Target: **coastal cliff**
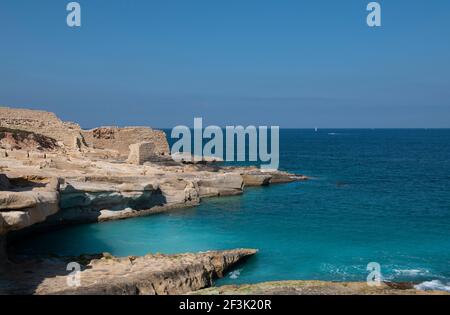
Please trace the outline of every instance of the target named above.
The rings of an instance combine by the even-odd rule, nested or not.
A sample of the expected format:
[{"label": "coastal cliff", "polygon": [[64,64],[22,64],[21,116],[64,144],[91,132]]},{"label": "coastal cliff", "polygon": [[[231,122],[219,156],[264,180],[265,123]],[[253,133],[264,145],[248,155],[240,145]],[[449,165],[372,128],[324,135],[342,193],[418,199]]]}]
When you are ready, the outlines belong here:
[{"label": "coastal cliff", "polygon": [[[107,254],[92,256],[87,255],[78,257],[66,258],[37,258],[17,263],[6,268],[0,287],[0,294],[74,295],[80,294],[97,295],[105,294],[136,295],[155,295],[182,294],[211,286],[216,278],[223,277],[226,271],[258,251],[252,249],[237,249],[225,251],[213,251],[194,254],[190,253],[173,255],[151,254],[140,257],[133,256],[117,258]],[[66,269],[69,262],[77,262],[81,267],[77,285],[68,286],[68,273]],[[27,274],[26,270],[34,270]]]},{"label": "coastal cliff", "polygon": [[75,123],[63,122],[52,113],[22,109],[0,108],[0,148],[0,173],[2,185],[0,189],[0,235],[26,230],[40,230],[64,224],[104,221],[146,215],[176,208],[199,205],[201,198],[242,194],[245,186],[253,186],[307,179],[302,176],[297,176],[280,171],[266,172],[250,167],[227,167],[205,163],[191,164],[174,161],[168,154],[168,144],[163,132],[144,127],[101,127],[87,131],[83,130]]},{"label": "coastal cliff", "polygon": [[[164,133],[147,127],[101,127],[83,131],[77,124],[60,121],[53,113],[20,109],[0,108],[0,294],[237,294],[445,294],[441,292],[415,290],[411,284],[384,283],[381,287],[370,287],[365,283],[344,283],[313,281],[285,281],[236,286],[211,287],[215,278],[223,277],[228,270],[256,253],[255,249],[245,249],[172,255],[150,254],[145,256],[116,258],[108,254],[86,255],[79,257],[19,257],[7,251],[7,241],[13,241],[24,236],[71,224],[106,221],[148,215],[178,208],[197,206],[203,198],[230,196],[242,194],[247,186],[260,186],[304,180],[308,177],[277,171],[263,171],[254,167],[235,167],[225,166],[206,159],[196,164],[172,159]],[[69,262],[77,262],[81,265],[80,286],[72,287],[66,283],[71,271],[66,270]]]},{"label": "coastal cliff", "polygon": [[27,133],[37,133],[42,138],[50,139],[67,152],[71,150],[88,152],[91,151],[95,156],[95,151],[103,151],[102,154],[110,154],[118,158],[126,158],[129,153],[129,146],[135,143],[146,141],[153,144],[155,155],[169,155],[169,147],[164,132],[147,127],[127,127],[121,128],[113,126],[108,126],[85,130],[80,127],[77,123],[71,122],[66,122],[59,119],[54,113],[37,110],[11,108],[5,107],[0,107],[0,127],[5,129],[16,130],[20,130]]},{"label": "coastal cliff", "polygon": [[[37,260],[32,257],[25,261],[7,256],[7,240],[12,241],[21,237],[70,224],[107,221],[147,215],[179,208],[197,206],[203,198],[228,196],[242,194],[246,186],[259,186],[307,179],[306,177],[279,171],[263,171],[254,167],[227,167],[206,159],[195,164],[172,159],[164,132],[145,127],[101,127],[83,131],[78,124],[62,121],[52,113],[23,109],[0,108],[0,268],[1,290],[6,293],[37,294],[178,294],[200,289],[211,285],[214,278],[223,276],[225,271],[246,257],[254,254],[257,250],[241,250],[175,255],[149,255],[142,257],[114,258],[109,256],[89,260],[81,273],[83,281],[82,287],[74,289],[68,287],[65,281],[69,273],[66,269],[67,259],[62,258]],[[34,270],[27,277],[26,268]],[[98,283],[99,275],[103,281]]]}]

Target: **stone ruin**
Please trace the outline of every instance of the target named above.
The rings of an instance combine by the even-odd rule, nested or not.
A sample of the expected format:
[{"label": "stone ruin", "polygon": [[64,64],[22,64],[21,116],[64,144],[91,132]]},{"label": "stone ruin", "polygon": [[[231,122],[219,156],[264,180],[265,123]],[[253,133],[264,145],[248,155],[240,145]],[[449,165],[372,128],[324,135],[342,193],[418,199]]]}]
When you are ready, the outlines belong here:
[{"label": "stone ruin", "polygon": [[126,127],[122,128],[116,127],[101,127],[86,131],[82,130],[81,133],[84,144],[89,147],[106,150],[116,150],[121,157],[128,157],[130,150],[130,145],[143,142],[152,143],[152,155],[157,156],[164,156],[169,155],[169,146],[164,131],[154,130],[148,127]]},{"label": "stone ruin", "polygon": [[155,153],[155,147],[154,143],[148,142],[139,142],[141,143],[132,144],[128,147],[130,152],[127,161],[129,163],[140,165],[145,164],[143,163],[148,162],[157,159],[158,157]]},{"label": "stone ruin", "polygon": [[[126,160],[131,153],[130,162],[139,164],[143,161],[148,161],[163,156],[169,156],[169,146],[164,132],[147,127],[102,127],[89,130],[84,130],[76,123],[62,121],[53,113],[44,111],[24,109],[19,109],[4,107],[0,107],[0,127],[15,130],[21,130],[34,133],[48,137],[56,140],[59,147],[67,153],[76,152],[87,155],[101,158],[112,156],[121,160]],[[24,158],[33,156],[34,152],[10,152],[11,150],[3,150],[0,155],[4,157],[9,156],[11,157],[22,154]],[[133,152],[129,152],[131,147]]]}]

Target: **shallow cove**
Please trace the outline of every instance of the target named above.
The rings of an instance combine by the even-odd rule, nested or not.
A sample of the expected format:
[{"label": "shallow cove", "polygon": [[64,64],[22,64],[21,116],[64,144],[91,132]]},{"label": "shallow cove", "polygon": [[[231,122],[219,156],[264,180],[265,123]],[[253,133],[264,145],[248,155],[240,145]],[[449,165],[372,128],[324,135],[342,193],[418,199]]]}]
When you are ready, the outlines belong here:
[{"label": "shallow cove", "polygon": [[151,252],[174,253],[245,247],[257,248],[261,251],[238,270],[231,273],[219,283],[251,283],[270,280],[301,279],[314,279],[344,281],[364,281],[367,276],[366,266],[370,262],[380,262],[383,276],[390,280],[418,282],[437,279],[444,283],[450,281],[450,163],[450,130],[318,130],[282,130],[280,136],[280,163],[283,170],[314,176],[311,181],[247,189],[243,196],[204,200],[199,207],[153,216],[99,224],[87,224],[39,235],[15,244],[14,249],[22,253],[52,253],[62,255],[74,255],[84,253],[109,252],[115,255],[141,255]]}]

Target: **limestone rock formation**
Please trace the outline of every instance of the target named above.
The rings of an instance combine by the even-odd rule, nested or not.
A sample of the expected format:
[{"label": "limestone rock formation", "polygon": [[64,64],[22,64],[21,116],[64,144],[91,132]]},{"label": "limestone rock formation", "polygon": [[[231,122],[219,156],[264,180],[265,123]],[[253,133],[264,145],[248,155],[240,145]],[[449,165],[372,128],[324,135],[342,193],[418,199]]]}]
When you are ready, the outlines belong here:
[{"label": "limestone rock formation", "polygon": [[247,172],[249,173],[245,173],[242,175],[245,186],[262,186],[269,185],[272,177],[270,174],[259,173],[251,172]]},{"label": "limestone rock formation", "polygon": [[36,132],[47,137],[60,141],[68,146],[73,146],[73,140],[78,136],[81,129],[77,124],[69,122],[63,122],[53,113],[38,110],[20,109],[0,107],[0,127],[8,128],[16,130],[20,130],[30,132]]},{"label": "limestone rock formation", "polygon": [[[24,109],[0,108],[0,127],[8,141],[14,139],[9,148],[0,159],[0,191],[0,236],[13,231],[15,235],[23,230],[37,231],[67,223],[95,222],[146,215],[175,208],[198,205],[200,198],[241,194],[245,187],[292,181],[300,178],[284,172],[264,172],[255,168],[224,167],[219,165],[210,166],[207,158],[198,163],[188,164],[171,160],[167,141],[163,132],[144,127],[104,127],[83,131],[77,124],[64,122],[51,113]],[[130,163],[124,163],[127,156]]]},{"label": "limestone rock formation", "polygon": [[60,205],[61,211],[47,220],[46,226],[67,223],[101,221],[144,215],[154,213],[175,207],[193,205],[199,202],[198,195],[195,194],[192,183],[181,180],[167,180],[159,182],[153,178],[144,176],[100,177],[85,177],[65,178],[60,188]]},{"label": "limestone rock formation", "polygon": [[338,282],[316,281],[274,281],[254,284],[236,285],[229,285],[209,288],[190,293],[197,295],[448,295],[450,292],[438,291],[423,291],[414,289],[413,284],[409,283],[393,283],[385,282],[380,284],[380,286],[368,286],[366,282]]},{"label": "limestone rock formation", "polygon": [[53,151],[59,148],[57,141],[55,139],[32,132],[25,131],[16,129],[12,129],[0,127],[0,148],[6,150],[6,152],[13,150],[24,150],[28,151],[32,150],[41,151]]},{"label": "limestone rock formation", "polygon": [[62,144],[67,150],[80,150],[89,152],[94,150],[114,151],[116,156],[126,159],[129,153],[129,145],[141,142],[151,142],[154,146],[154,155],[169,155],[169,148],[166,137],[164,132],[147,127],[102,127],[89,130],[84,130],[77,124],[70,122],[64,122],[58,118],[55,114],[43,111],[0,107],[0,127],[4,130],[21,130],[23,135],[33,133],[44,139],[53,139]]},{"label": "limestone rock formation", "polygon": [[83,157],[79,158],[69,157],[62,154],[51,158],[28,160],[13,158],[0,159],[1,165],[11,180],[4,176],[0,176],[1,184],[5,189],[0,192],[0,215],[3,222],[0,233],[19,230],[32,226],[33,230],[45,229],[63,224],[104,221],[146,215],[177,208],[197,205],[201,198],[242,194],[245,186],[270,184],[275,177],[276,183],[296,180],[296,176],[281,172],[262,172],[253,168],[235,168],[215,166],[212,171],[208,165],[187,165],[180,163],[168,166],[158,164],[136,165],[106,161],[91,161]]},{"label": "limestone rock formation", "polygon": [[146,143],[151,144],[151,153],[156,156],[160,155],[165,156],[169,156],[169,146],[164,132],[159,130],[154,130],[148,127],[126,127],[122,128],[116,127],[102,127],[89,130],[84,130],[80,131],[84,142],[88,147],[103,150],[116,150],[120,157],[127,158],[130,152],[130,145],[143,142]]},{"label": "limestone rock formation", "polygon": [[268,172],[271,176],[270,180],[270,184],[286,183],[290,182],[299,181],[303,181],[308,180],[308,177],[303,175],[297,175],[291,174],[287,172],[281,171],[277,171],[273,172]]},{"label": "limestone rock formation", "polygon": [[[16,277],[8,289],[19,290],[19,282],[24,280],[23,286],[30,290],[29,281],[35,285],[33,292],[40,294],[54,293],[125,294],[163,294],[184,293],[211,285],[213,278],[222,276],[226,269],[244,257],[254,254],[255,250],[244,250],[170,256],[152,255],[139,258],[107,259],[94,260],[82,274],[86,281],[79,290],[66,287],[66,266],[60,262],[27,262],[21,265],[9,262],[6,253],[6,236],[9,240],[67,224],[106,221],[148,215],[177,208],[195,206],[207,197],[236,195],[243,193],[245,186],[252,186],[294,181],[304,178],[283,172],[266,172],[250,167],[228,167],[218,164],[216,159],[204,159],[191,163],[173,160],[169,154],[169,148],[164,132],[145,127],[102,127],[83,131],[79,125],[61,121],[52,113],[20,109],[0,108],[0,153],[0,273],[6,268]],[[38,271],[29,278],[21,278],[28,263],[29,267]],[[22,271],[21,277],[14,270]]]},{"label": "limestone rock formation", "polygon": [[[8,268],[3,274],[5,286],[0,285],[0,294],[86,294],[93,295],[104,294],[137,295],[154,295],[181,294],[207,287],[212,285],[214,279],[222,277],[233,266],[257,252],[253,249],[237,249],[222,251],[213,251],[194,254],[181,254],[173,255],[151,254],[140,257],[133,257],[115,258],[110,255],[86,256],[75,258],[29,261]],[[67,277],[70,272],[66,270],[67,264],[70,260],[79,263],[82,267],[79,277],[80,282],[78,287],[71,287],[67,285]],[[24,273],[24,270],[33,270],[32,274]]]},{"label": "limestone rock formation", "polygon": [[241,194],[243,190],[244,184],[243,178],[240,174],[236,173],[232,174],[219,174],[210,178],[202,179],[198,181],[199,193],[201,197],[221,196],[225,196]]},{"label": "limestone rock formation", "polygon": [[59,204],[58,179],[48,179],[44,180],[41,178],[22,178],[9,180],[10,184],[7,190],[0,190],[0,235],[4,235],[10,231],[23,229],[39,222],[43,222],[49,216],[56,213],[59,209]]}]

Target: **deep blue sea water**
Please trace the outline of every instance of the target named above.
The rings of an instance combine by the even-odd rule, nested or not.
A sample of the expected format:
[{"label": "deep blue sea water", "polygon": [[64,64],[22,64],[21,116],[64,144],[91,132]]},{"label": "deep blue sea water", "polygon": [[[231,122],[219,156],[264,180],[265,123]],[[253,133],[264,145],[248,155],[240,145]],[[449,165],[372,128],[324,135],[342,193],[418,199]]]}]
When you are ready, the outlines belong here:
[{"label": "deep blue sea water", "polygon": [[103,252],[109,252],[115,255],[140,255],[152,252],[172,253],[248,247],[259,249],[259,253],[218,283],[251,283],[270,280],[297,279],[317,279],[343,281],[365,281],[368,273],[366,269],[368,262],[379,262],[384,279],[417,282],[437,280],[444,284],[450,282],[450,130],[318,130],[282,130],[280,138],[280,169],[312,176],[311,181],[247,189],[243,196],[204,200],[199,207],[158,215],[108,223],[80,225],[34,237],[16,245],[20,251],[30,253],[53,253],[63,255]]}]

